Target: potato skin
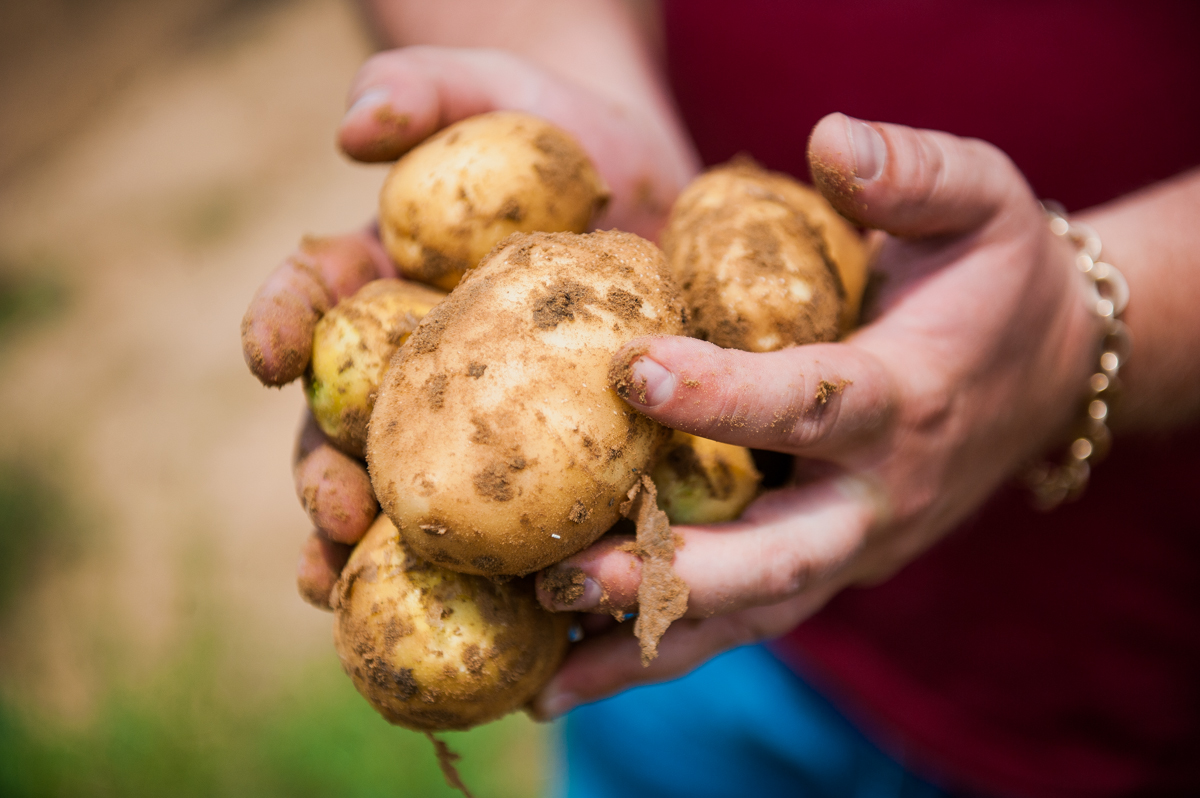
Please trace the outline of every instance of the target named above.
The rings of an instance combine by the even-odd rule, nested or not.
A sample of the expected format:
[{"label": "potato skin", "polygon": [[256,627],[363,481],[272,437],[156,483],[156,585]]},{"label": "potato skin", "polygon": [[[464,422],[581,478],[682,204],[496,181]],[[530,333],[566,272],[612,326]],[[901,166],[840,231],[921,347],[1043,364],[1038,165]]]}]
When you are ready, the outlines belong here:
[{"label": "potato skin", "polygon": [[501,584],[487,578],[456,573],[421,561],[405,546],[388,518],[381,515],[353,552],[333,592],[335,646],[343,668],[363,695],[389,722],[419,731],[462,730],[493,720],[525,705],[556,671],[568,648],[571,615],[546,612],[539,604],[528,580],[512,580]]},{"label": "potato skin", "polygon": [[692,435],[675,430],[671,439],[662,449],[651,474],[657,490],[657,502],[672,524],[697,524],[720,523],[735,520],[757,495],[761,478],[748,449]]},{"label": "potato skin", "polygon": [[458,571],[490,575],[531,573],[590,545],[617,520],[621,503],[670,431],[630,408],[609,385],[610,359],[625,342],[642,335],[682,333],[683,310],[659,249],[635,235],[611,231],[587,235],[551,234],[516,235],[504,242],[440,305],[428,315],[401,350],[384,380],[369,426],[367,460],[375,492],[407,543],[422,557]]},{"label": "potato skin", "polygon": [[352,296],[343,300],[316,323],[310,361],[303,377],[305,394],[317,424],[336,446],[346,453],[359,458],[364,457],[367,425],[383,375],[395,352],[425,315],[446,296],[445,292],[415,283],[396,279],[380,279],[368,283]]},{"label": "potato skin", "polygon": [[856,325],[866,278],[867,252],[859,236],[817,192],[786,175],[766,171],[746,158],[704,173],[685,188],[673,208],[662,241],[670,266],[682,289],[689,312],[689,334],[729,348],[763,352],[805,343],[834,340]]},{"label": "potato skin", "polygon": [[404,276],[449,290],[499,242],[514,232],[583,232],[608,201],[609,191],[580,145],[568,133],[539,118],[518,112],[502,111],[475,116],[449,126],[402,157],[391,170],[382,189],[380,201],[380,233],[386,249]]}]

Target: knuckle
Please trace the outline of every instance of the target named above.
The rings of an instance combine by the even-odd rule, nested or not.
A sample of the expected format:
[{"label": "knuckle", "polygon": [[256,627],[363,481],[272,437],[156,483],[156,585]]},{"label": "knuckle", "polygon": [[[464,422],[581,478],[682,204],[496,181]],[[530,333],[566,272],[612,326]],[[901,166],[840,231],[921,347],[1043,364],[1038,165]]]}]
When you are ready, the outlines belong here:
[{"label": "knuckle", "polygon": [[947,386],[938,381],[934,384],[925,386],[908,394],[905,399],[904,426],[918,433],[927,434],[946,428],[955,416],[960,400]]},{"label": "knuckle", "polygon": [[931,139],[922,139],[923,146],[917,147],[918,159],[917,167],[919,178],[915,183],[913,192],[906,200],[918,210],[925,210],[936,204],[948,181],[947,159],[941,138],[936,136]]},{"label": "knuckle", "polygon": [[785,445],[797,450],[812,449],[818,447],[830,438],[837,426],[842,404],[838,397],[833,397],[831,401],[813,401],[809,403],[807,412],[799,412],[785,440]]}]

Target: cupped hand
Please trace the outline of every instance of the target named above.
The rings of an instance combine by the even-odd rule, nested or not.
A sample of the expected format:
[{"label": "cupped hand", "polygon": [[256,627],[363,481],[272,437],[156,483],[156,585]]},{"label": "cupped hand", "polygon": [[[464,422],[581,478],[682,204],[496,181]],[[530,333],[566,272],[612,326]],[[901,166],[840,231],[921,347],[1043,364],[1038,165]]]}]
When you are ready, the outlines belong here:
[{"label": "cupped hand", "polygon": [[[544,118],[576,135],[612,191],[612,199],[596,228],[615,227],[655,239],[677,194],[698,170],[698,160],[674,121],[653,105],[633,97],[623,103],[615,92],[603,96],[547,72],[505,51],[421,46],[384,52],[371,58],[360,70],[349,95],[349,107],[338,132],[339,145],[350,157],[369,162],[395,159],[436,131],[463,118],[494,110],[522,110]],[[372,226],[350,235],[306,240],[264,283],[251,302],[242,324],[243,353],[251,370],[265,385],[282,386],[302,375],[309,361],[314,325],[324,313],[367,282],[396,274]],[[376,510],[363,464],[336,451],[311,423],[305,423],[295,470],[297,492],[316,528],[302,553],[298,577],[301,594],[318,606],[327,606],[328,590],[344,562],[345,546],[362,538]]]},{"label": "cupped hand", "polygon": [[[631,405],[668,426],[731,443],[789,453],[799,458],[794,484],[765,494],[734,524],[681,528],[674,568],[691,589],[687,615],[667,630],[654,663],[643,669],[629,623],[590,637],[575,647],[561,671],[535,702],[536,712],[549,717],[636,684],[678,676],[724,649],[785,633],[846,586],[882,581],[942,537],[1025,463],[1055,444],[1075,415],[1096,355],[1100,327],[1086,304],[1085,278],[1075,268],[1071,247],[1050,234],[1043,212],[1021,174],[1004,154],[984,142],[886,124],[867,124],[835,113],[814,129],[807,153],[819,188],[844,215],[866,227],[884,231],[874,267],[881,277],[864,326],[844,342],[803,346],[763,355],[734,351],[681,337],[634,340],[616,358],[631,367],[638,387],[625,398]],[[619,540],[606,539],[555,568],[581,568],[587,577],[582,597],[568,609],[618,613],[635,610],[640,563]],[[541,591],[542,603],[555,608],[552,594]]]}]

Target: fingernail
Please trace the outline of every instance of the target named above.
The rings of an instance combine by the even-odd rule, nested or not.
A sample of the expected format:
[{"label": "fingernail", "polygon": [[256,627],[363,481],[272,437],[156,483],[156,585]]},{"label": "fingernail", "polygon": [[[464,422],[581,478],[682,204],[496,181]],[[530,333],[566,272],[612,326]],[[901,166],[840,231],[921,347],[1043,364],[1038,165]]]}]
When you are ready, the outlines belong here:
[{"label": "fingernail", "polygon": [[369,88],[357,97],[347,110],[344,116],[344,120],[348,120],[364,109],[369,108],[377,107],[387,102],[389,97],[389,91],[385,88],[381,87]]},{"label": "fingernail", "polygon": [[673,394],[676,384],[676,379],[674,374],[655,361],[647,357],[640,357],[631,364],[630,373],[633,389],[629,398],[645,406],[656,406],[669,400]]},{"label": "fingernail", "polygon": [[551,568],[545,573],[541,583],[542,588],[549,596],[554,609],[561,611],[584,611],[592,609],[599,605],[602,595],[600,585],[576,566],[567,568]]},{"label": "fingernail", "polygon": [[886,144],[878,131],[869,125],[857,119],[847,116],[848,134],[855,158],[855,176],[864,181],[874,180],[882,173],[887,154]]},{"label": "fingernail", "polygon": [[548,720],[555,719],[568,712],[579,703],[578,697],[567,691],[556,691],[552,690],[536,700],[534,708],[539,716]]}]

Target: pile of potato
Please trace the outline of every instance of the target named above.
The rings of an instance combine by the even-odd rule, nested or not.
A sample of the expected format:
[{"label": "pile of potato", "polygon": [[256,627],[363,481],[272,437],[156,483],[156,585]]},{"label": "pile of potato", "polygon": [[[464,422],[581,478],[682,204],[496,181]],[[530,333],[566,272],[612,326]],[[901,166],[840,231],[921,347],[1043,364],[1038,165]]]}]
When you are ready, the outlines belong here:
[{"label": "pile of potato", "polygon": [[[626,342],[643,335],[695,335],[723,346],[762,351],[838,337],[853,325],[865,278],[865,253],[857,235],[814,191],[744,161],[703,174],[680,197],[664,235],[665,254],[647,240],[619,231],[584,233],[609,199],[606,186],[582,149],[568,134],[539,119],[507,111],[474,117],[443,130],[398,161],[381,191],[380,237],[406,280],[376,280],[323,316],[317,325],[304,386],[314,418],[333,443],[351,456],[364,457],[383,513],[353,553],[333,591],[335,643],[344,668],[364,696],[391,722],[422,731],[468,728],[524,706],[558,668],[569,646],[570,617],[543,611],[534,595],[531,575],[589,546],[625,516],[669,534],[670,523],[710,523],[735,519],[758,492],[759,476],[747,450],[668,430],[625,404],[610,384],[611,358]],[[685,585],[681,604],[645,625],[650,656],[662,630],[687,607]]]}]

